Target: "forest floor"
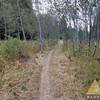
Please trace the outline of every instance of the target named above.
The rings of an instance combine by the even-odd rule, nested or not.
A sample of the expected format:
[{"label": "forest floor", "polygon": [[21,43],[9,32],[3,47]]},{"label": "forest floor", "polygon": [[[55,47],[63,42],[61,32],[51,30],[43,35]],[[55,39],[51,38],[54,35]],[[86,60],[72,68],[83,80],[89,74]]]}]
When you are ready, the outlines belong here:
[{"label": "forest floor", "polygon": [[[11,64],[6,67],[6,69],[3,74],[1,79],[0,80],[0,100],[86,100],[85,95],[87,88],[88,83],[86,83],[87,78],[88,76],[86,66],[88,62],[86,59],[85,60],[87,61],[86,64],[85,64],[81,62],[81,66],[76,63],[80,62],[76,59],[72,57],[73,58],[69,58],[68,54],[63,52],[62,49],[62,44],[58,44],[54,49],[40,53],[35,54],[32,59],[26,60],[17,61],[15,65]],[[85,70],[86,74],[84,74],[84,72]]]},{"label": "forest floor", "polygon": [[42,67],[42,62],[46,56],[48,52],[49,51],[43,51],[45,52],[41,53],[40,52],[33,55],[33,57],[29,59],[21,59],[17,61],[14,63],[7,65],[6,64],[6,68],[4,70],[3,74],[0,73],[0,100],[38,100],[39,94],[40,79]]}]

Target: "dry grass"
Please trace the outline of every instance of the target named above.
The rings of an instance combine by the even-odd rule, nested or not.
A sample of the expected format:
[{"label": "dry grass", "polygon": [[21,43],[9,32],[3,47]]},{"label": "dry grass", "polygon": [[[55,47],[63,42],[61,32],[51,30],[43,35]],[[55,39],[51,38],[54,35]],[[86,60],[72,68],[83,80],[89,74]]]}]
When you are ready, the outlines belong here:
[{"label": "dry grass", "polygon": [[[87,56],[87,54],[77,54],[77,56],[76,57],[72,56],[72,53],[71,56],[71,61],[69,58],[69,54],[68,52],[66,53],[59,52],[55,54],[55,56],[52,61],[52,67],[50,69],[50,76],[51,80],[52,88],[51,90],[54,95],[55,99],[56,98],[55,100],[60,98],[62,100],[86,100],[85,95],[85,94],[87,91],[93,80],[97,77],[96,72],[96,70],[95,70],[99,65],[94,58]],[[87,53],[86,51],[85,53]]]},{"label": "dry grass", "polygon": [[[50,74],[52,87],[51,91],[54,93],[54,97],[56,98],[55,100],[58,98],[63,98],[60,100],[66,100],[66,98],[69,100],[73,100],[75,99],[80,100],[84,100],[83,93],[82,88],[83,90],[83,84],[81,82],[82,80],[81,79],[77,79],[75,75],[76,75],[77,66],[73,65],[75,66],[71,65],[71,64],[68,59],[67,60],[65,56],[61,54],[60,57],[59,55],[57,59],[56,57],[56,60],[57,62],[53,62],[51,70],[50,69]],[[57,60],[58,58],[58,61]]]},{"label": "dry grass", "polygon": [[40,81],[41,72],[42,66],[41,67],[42,60],[43,60],[46,53],[44,52],[43,54],[39,53],[35,54],[34,55],[32,58],[28,59],[21,59],[17,61],[16,62],[9,65],[6,65],[6,67],[3,74],[1,74],[0,81],[0,100],[38,100],[39,91]]}]

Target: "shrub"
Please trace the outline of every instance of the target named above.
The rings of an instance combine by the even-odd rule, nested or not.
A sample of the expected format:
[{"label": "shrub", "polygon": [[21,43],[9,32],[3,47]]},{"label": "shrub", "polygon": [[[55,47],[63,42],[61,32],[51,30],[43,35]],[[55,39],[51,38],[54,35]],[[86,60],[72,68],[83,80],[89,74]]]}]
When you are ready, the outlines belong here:
[{"label": "shrub", "polygon": [[32,44],[35,42],[22,41],[18,39],[14,38],[11,38],[11,36],[8,40],[4,41],[3,40],[0,44],[0,62],[3,61],[4,62],[5,61],[9,62],[10,61],[14,61],[21,58],[28,58],[32,56],[32,53],[35,53],[39,51],[39,47],[38,44],[34,43],[36,44]]},{"label": "shrub", "polygon": [[23,43],[21,44],[23,44],[21,48],[20,49],[20,57],[23,58],[28,58],[32,57],[34,53],[36,53],[40,51],[39,48],[39,44],[29,41],[23,41]]}]

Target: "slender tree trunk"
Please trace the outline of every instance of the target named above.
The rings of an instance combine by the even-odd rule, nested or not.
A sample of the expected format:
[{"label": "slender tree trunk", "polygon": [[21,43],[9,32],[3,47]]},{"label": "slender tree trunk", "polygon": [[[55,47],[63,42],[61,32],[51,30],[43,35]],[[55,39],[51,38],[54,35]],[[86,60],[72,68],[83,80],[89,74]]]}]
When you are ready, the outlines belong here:
[{"label": "slender tree trunk", "polygon": [[17,37],[19,40],[20,38],[20,34],[19,27],[18,26],[19,26],[17,22]]},{"label": "slender tree trunk", "polygon": [[31,40],[33,40],[33,34],[30,34]]},{"label": "slender tree trunk", "polygon": [[40,48],[42,52],[43,50],[43,43],[42,36],[42,32],[40,20],[38,14],[37,16],[38,23],[39,31],[40,43]]},{"label": "slender tree trunk", "polygon": [[97,16],[97,24],[96,22],[97,26],[96,24],[97,33],[97,37],[98,47],[99,45],[100,33],[100,0],[98,0],[97,5],[96,9],[97,7],[96,11],[97,13],[96,18]]},{"label": "slender tree trunk", "polygon": [[18,16],[20,21],[22,32],[24,40],[26,40],[25,32],[24,29],[23,25],[23,21],[21,13],[21,10],[19,4],[19,0],[17,0],[17,4],[18,12]]},{"label": "slender tree trunk", "polygon": [[77,0],[75,0],[75,14],[74,23],[74,27],[76,31],[75,37],[76,45],[75,43],[77,51],[79,51],[79,38],[77,25],[78,24],[77,15],[77,9],[76,11],[77,5]]},{"label": "slender tree trunk", "polygon": [[89,40],[89,47],[90,49],[91,41],[92,29],[92,17],[91,19],[92,12],[92,8],[90,3],[90,8],[89,13],[90,11],[89,18],[90,26],[88,27],[90,27]]},{"label": "slender tree trunk", "polygon": [[7,28],[6,19],[4,17],[4,21],[5,29],[5,38],[7,41]]},{"label": "slender tree trunk", "polygon": [[5,15],[5,11],[4,4],[4,0],[2,0],[2,4],[3,14],[4,23],[4,27],[5,31],[4,30],[5,35],[5,39],[7,39],[7,25]]},{"label": "slender tree trunk", "polygon": [[24,40],[26,40],[25,31],[24,30],[22,18],[20,15],[20,19],[22,31]]},{"label": "slender tree trunk", "polygon": [[39,4],[38,6],[39,2],[38,0],[35,0],[35,4],[37,9],[37,14],[38,12],[37,17],[38,24],[39,32],[40,44],[40,48],[42,52],[43,50],[43,45],[42,32],[40,20],[39,13],[40,15],[39,10]]},{"label": "slender tree trunk", "polygon": [[[85,41],[88,41],[88,27],[87,23],[85,23]],[[87,21],[87,14],[86,3],[85,5],[85,22],[88,22]]]},{"label": "slender tree trunk", "polygon": [[19,25],[20,27],[19,22],[19,17],[17,15],[16,21],[17,33],[17,38],[20,39],[20,34]]}]

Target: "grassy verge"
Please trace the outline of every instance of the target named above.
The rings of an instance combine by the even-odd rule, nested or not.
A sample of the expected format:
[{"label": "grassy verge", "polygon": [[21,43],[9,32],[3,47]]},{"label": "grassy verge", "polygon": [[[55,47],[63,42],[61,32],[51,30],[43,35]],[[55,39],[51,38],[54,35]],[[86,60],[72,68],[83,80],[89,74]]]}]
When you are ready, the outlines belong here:
[{"label": "grassy verge", "polygon": [[45,53],[44,51],[41,55],[40,51],[40,47],[38,42],[36,41],[21,41],[16,39],[12,39],[12,38],[6,41],[2,41],[0,45],[0,58],[1,56],[0,63],[0,100],[38,100],[39,91],[40,83],[41,70],[42,68],[41,64],[43,59],[45,55]]},{"label": "grassy verge", "polygon": [[0,85],[1,85],[0,88],[0,100],[17,100],[15,99],[22,100],[37,100],[37,99],[39,92],[40,75],[41,71],[41,66],[37,64],[39,63],[34,60],[36,59],[31,59],[27,61],[16,62],[15,65],[11,65],[11,64],[7,66],[6,67],[5,71],[4,72],[1,80],[0,81],[1,82]]},{"label": "grassy verge", "polygon": [[[86,43],[81,43],[80,46],[79,51],[75,53],[77,54],[73,55],[72,45],[70,45],[70,44],[65,47],[67,48],[64,48],[65,54],[69,56],[70,56],[71,59],[73,59],[75,65],[80,66],[80,70],[79,68],[80,71],[82,69],[84,77],[88,80],[93,81],[91,80],[98,78],[96,77],[100,77],[97,75],[100,75],[100,66],[99,68],[100,64],[96,59],[96,58],[100,56],[100,52],[98,51],[100,51],[100,47],[97,48],[95,56],[92,56],[91,53],[89,53],[88,43],[86,46]],[[85,76],[86,74],[86,78]]]},{"label": "grassy verge", "polygon": [[[95,59],[95,57],[89,56],[88,57],[87,47],[84,47],[84,45],[81,45],[80,50],[80,52],[76,52],[76,54],[74,55],[72,47],[72,45],[69,45],[69,47],[68,44],[65,46],[64,47],[63,52],[57,53],[53,59],[52,63],[52,67],[50,69],[50,73],[52,88],[51,90],[55,98],[63,98],[64,100],[68,99],[72,99],[72,100],[76,99],[77,100],[85,100],[85,94],[90,86],[93,80],[97,78],[98,77],[97,73],[99,71],[98,69],[100,65]],[[98,50],[97,52],[99,52]]]}]

